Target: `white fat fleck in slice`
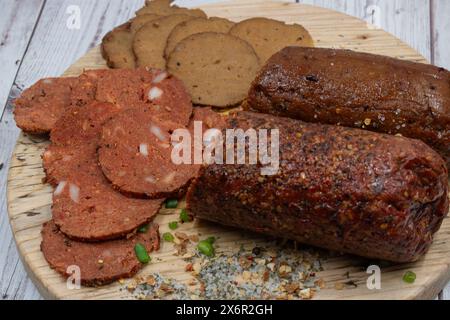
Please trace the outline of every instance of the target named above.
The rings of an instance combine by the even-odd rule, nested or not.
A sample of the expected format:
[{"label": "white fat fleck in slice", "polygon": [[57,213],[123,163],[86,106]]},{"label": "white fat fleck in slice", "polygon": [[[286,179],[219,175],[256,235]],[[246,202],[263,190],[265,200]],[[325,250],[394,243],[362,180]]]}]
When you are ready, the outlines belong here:
[{"label": "white fat fleck in slice", "polygon": [[162,182],[169,184],[174,180],[176,174],[175,172],[171,172],[162,179]]},{"label": "white fat fleck in slice", "polygon": [[49,84],[53,83],[53,80],[51,79],[45,79],[44,78],[43,83],[48,84]]},{"label": "white fat fleck in slice", "polygon": [[67,183],[65,182],[67,181],[60,181],[54,192],[55,197],[56,196],[60,195],[63,191]]},{"label": "white fat fleck in slice", "polygon": [[156,179],[152,176],[147,176],[145,179],[146,182],[152,183],[156,183]]},{"label": "white fat fleck in slice", "polygon": [[160,143],[160,145],[163,149],[167,149],[170,148],[170,144],[168,143]]},{"label": "white fat fleck in slice", "polygon": [[148,156],[148,145],[144,143],[141,143],[139,147],[139,151],[141,155],[142,154],[144,156]]},{"label": "white fat fleck in slice", "polygon": [[155,84],[157,84],[161,82],[166,79],[168,75],[167,72],[161,72],[159,75],[154,78],[152,82]]},{"label": "white fat fleck in slice", "polygon": [[159,98],[163,95],[163,90],[157,87],[152,87],[149,91],[149,92],[148,96],[150,101],[155,100]]},{"label": "white fat fleck in slice", "polygon": [[163,142],[167,142],[168,139],[165,136],[162,131],[158,126],[152,124],[151,123],[150,128],[151,133],[155,135],[159,140]]},{"label": "white fat fleck in slice", "polygon": [[69,192],[71,200],[78,204],[79,201],[79,192],[80,190],[78,186],[74,184],[71,183],[69,186]]}]

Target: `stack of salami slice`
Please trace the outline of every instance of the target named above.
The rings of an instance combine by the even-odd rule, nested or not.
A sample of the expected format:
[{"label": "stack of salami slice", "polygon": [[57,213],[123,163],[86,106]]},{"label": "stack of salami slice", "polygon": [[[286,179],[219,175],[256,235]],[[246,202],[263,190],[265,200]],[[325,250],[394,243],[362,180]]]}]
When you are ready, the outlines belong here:
[{"label": "stack of salami slice", "polygon": [[133,276],[143,265],[136,255],[134,249],[137,244],[143,245],[148,252],[159,249],[158,225],[152,222],[167,197],[183,197],[187,187],[199,170],[199,165],[191,164],[175,165],[171,159],[171,134],[175,129],[192,127],[189,122],[203,119],[205,124],[218,125],[222,123],[222,117],[207,107],[196,111],[192,106],[191,99],[181,82],[164,71],[153,69],[142,68],[133,70],[96,70],[86,71],[78,77],[42,79],[25,91],[15,102],[15,114],[17,125],[26,132],[36,134],[50,134],[51,143],[42,156],[47,182],[54,186],[52,219],[43,226],[41,249],[50,265],[65,276],[69,276],[73,266],[79,267],[82,285],[102,285],[121,278]]}]

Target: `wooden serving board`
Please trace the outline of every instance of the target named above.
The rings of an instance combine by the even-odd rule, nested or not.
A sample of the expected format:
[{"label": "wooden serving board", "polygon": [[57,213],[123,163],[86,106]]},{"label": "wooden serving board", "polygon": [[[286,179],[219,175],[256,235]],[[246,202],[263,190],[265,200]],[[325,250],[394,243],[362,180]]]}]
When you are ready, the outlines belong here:
[{"label": "wooden serving board", "polygon": [[[22,260],[34,282],[43,296],[47,298],[72,299],[102,299],[133,298],[127,290],[119,290],[124,287],[119,282],[100,288],[82,288],[78,290],[68,290],[64,279],[49,267],[40,251],[41,225],[51,217],[50,209],[52,189],[49,185],[42,183],[44,176],[41,159],[41,155],[48,142],[44,139],[22,134],[18,140],[12,159],[8,180],[8,208],[11,225]],[[324,270],[317,275],[325,281],[325,287],[315,295],[315,299],[433,299],[450,279],[450,219],[446,218],[430,250],[425,257],[417,263],[385,266],[381,270],[381,290],[368,290],[366,284],[368,274],[366,273],[367,261],[355,257],[341,256],[322,260]],[[208,5],[202,7],[209,16],[220,16],[236,21],[258,16],[268,17],[292,23],[300,23],[310,31],[318,47],[344,48],[391,56],[414,61],[428,62],[414,50],[393,36],[358,19],[330,10],[300,4],[254,0],[236,0],[231,2]],[[243,232],[196,220],[194,223],[184,224],[179,230],[190,234],[215,235],[220,237],[220,251],[231,251],[245,244],[252,245],[266,241],[262,238]],[[163,242],[160,251],[152,254],[153,262],[140,271],[139,276],[144,276],[156,272],[183,282],[191,278],[190,274],[184,271],[185,262],[179,257],[175,256],[173,245]],[[98,47],[89,52],[66,71],[65,75],[78,75],[85,69],[106,68]],[[156,220],[161,226],[161,233],[168,231],[167,224],[178,216],[179,209],[163,209]],[[417,278],[414,284],[407,284],[402,281],[403,273],[408,270],[415,271]],[[350,281],[358,285],[336,290],[335,284]]]}]

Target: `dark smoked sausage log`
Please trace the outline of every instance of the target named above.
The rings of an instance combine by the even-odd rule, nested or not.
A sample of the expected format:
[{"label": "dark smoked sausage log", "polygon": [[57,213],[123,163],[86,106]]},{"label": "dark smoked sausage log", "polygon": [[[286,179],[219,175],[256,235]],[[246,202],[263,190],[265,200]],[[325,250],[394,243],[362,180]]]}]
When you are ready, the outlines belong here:
[{"label": "dark smoked sausage log", "polygon": [[295,118],[303,121],[363,128],[378,132],[393,134],[401,134],[408,137],[422,140],[441,154],[449,166],[450,162],[450,72],[444,69],[429,65],[400,60],[383,56],[354,52],[347,50],[338,50],[315,48],[287,47],[273,56],[268,62],[253,83],[248,96],[248,110]]},{"label": "dark smoked sausage log", "polygon": [[437,153],[421,141],[351,128],[307,123],[292,119],[248,112],[243,112],[230,118],[227,128],[257,129],[264,128],[278,128],[280,139],[280,166],[277,175],[261,176],[261,165],[212,164],[202,166],[199,175],[190,186],[187,196],[187,207],[196,217],[267,234],[291,239],[307,244],[362,256],[398,262],[416,261],[427,251],[448,210],[448,193],[447,171],[444,161]]}]

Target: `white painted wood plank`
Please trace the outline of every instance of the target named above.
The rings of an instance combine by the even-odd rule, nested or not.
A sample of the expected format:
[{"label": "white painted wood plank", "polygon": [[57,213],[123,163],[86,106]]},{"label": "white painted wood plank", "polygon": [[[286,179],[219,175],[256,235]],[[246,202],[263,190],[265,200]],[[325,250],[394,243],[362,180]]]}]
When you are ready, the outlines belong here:
[{"label": "white painted wood plank", "polygon": [[[431,0],[431,5],[432,37],[431,41],[432,45],[432,59],[434,64],[445,68],[450,70],[450,1],[446,0]],[[450,287],[449,290],[449,298],[450,300]]]},{"label": "white painted wood plank", "polygon": [[370,23],[375,24],[379,27],[394,35],[414,48],[426,58],[431,61],[430,38],[430,0],[417,0],[413,1],[407,0],[299,0],[300,3],[309,4],[332,9],[363,19]]},{"label": "white painted wood plank", "polygon": [[2,69],[0,80],[0,115],[2,114],[9,92],[9,90],[13,83],[22,58],[29,42],[35,25],[41,10],[44,0],[33,0],[27,1],[27,5],[23,5],[23,2],[18,0],[0,0],[0,8],[2,8],[2,17],[0,20],[0,65]]},{"label": "white painted wood plank", "polygon": [[0,208],[2,209],[0,217],[0,299],[39,299],[40,296],[30,279],[28,278],[23,266],[20,262],[15,243],[13,239],[6,210],[6,202],[5,191],[8,168],[7,164],[13,150],[13,144],[10,142],[15,139],[16,135],[15,130],[8,130],[0,123],[1,132],[0,133],[0,164],[3,163],[3,167],[0,171]]},{"label": "white painted wood plank", "polygon": [[[47,0],[27,51],[17,75],[15,84],[10,94],[10,100],[20,93],[20,90],[29,86],[42,77],[59,75],[90,48],[98,44],[105,33],[117,25],[129,19],[139,7],[143,6],[144,0],[103,0],[97,1],[75,0]],[[19,259],[15,245],[13,241],[6,213],[6,205],[5,194],[7,169],[10,155],[13,149],[19,131],[15,126],[12,114],[12,108],[9,102],[0,124],[0,162],[4,162],[4,167],[0,172],[0,203],[1,207],[0,224],[0,294],[8,299],[23,299],[30,298],[34,299],[40,297],[27,276]],[[67,11],[70,6],[78,6],[81,13],[80,29],[69,29],[66,24],[70,16]]]}]

